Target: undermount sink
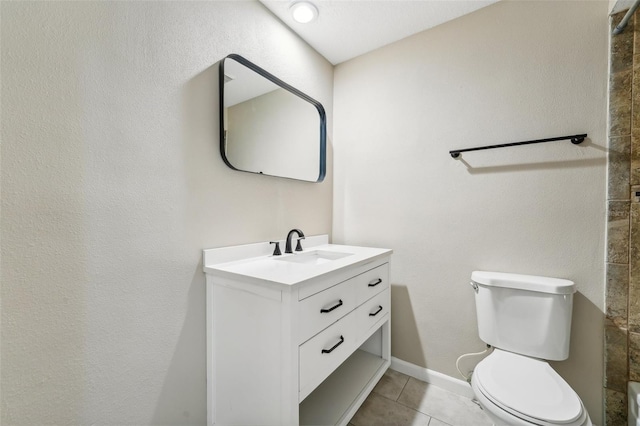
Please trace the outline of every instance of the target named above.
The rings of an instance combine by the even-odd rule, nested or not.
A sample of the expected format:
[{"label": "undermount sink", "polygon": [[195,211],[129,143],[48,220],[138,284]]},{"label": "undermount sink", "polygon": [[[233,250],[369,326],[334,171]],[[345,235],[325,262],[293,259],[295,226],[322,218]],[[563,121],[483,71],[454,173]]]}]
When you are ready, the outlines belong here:
[{"label": "undermount sink", "polygon": [[313,265],[320,265],[326,263],[352,255],[352,253],[321,250],[315,250],[297,254],[299,253],[286,256],[274,258],[274,260],[295,263]]}]

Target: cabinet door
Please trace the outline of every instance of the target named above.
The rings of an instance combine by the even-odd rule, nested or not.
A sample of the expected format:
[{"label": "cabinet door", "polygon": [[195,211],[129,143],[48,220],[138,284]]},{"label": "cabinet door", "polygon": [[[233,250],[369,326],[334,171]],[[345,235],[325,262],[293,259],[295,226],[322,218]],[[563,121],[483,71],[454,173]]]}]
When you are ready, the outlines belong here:
[{"label": "cabinet door", "polygon": [[299,347],[299,380],[300,402],[310,393],[350,355],[356,349],[358,342],[355,310],[353,312],[318,334]]}]

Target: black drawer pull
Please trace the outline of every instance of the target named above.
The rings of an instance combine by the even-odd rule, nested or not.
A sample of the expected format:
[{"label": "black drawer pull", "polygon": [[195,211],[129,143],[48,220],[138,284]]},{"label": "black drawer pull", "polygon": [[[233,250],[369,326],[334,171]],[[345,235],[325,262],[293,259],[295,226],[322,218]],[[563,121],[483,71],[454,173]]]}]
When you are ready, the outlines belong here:
[{"label": "black drawer pull", "polygon": [[368,287],[374,287],[381,283],[382,283],[382,279],[378,278],[376,281],[372,282],[371,281],[368,285]]},{"label": "black drawer pull", "polygon": [[326,353],[330,353],[344,342],[344,338],[341,334],[340,339],[340,341],[334,345],[334,346],[327,350],[328,349],[322,349],[322,353],[324,354]]},{"label": "black drawer pull", "polygon": [[375,316],[383,310],[383,308],[380,304],[377,311],[373,313],[369,313],[369,316]]},{"label": "black drawer pull", "polygon": [[343,305],[343,303],[341,299],[340,299],[338,303],[330,308],[328,309],[323,308],[319,311],[322,313],[326,313],[330,312]]}]

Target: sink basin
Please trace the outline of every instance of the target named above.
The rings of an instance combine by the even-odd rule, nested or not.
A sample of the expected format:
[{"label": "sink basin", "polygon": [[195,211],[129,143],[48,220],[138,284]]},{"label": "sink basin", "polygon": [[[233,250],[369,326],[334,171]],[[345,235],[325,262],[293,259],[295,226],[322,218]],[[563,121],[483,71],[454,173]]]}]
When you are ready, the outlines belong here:
[{"label": "sink basin", "polygon": [[352,253],[321,250],[316,250],[296,254],[298,253],[292,255],[274,258],[274,260],[285,262],[313,265],[320,265],[326,263],[352,255]]}]

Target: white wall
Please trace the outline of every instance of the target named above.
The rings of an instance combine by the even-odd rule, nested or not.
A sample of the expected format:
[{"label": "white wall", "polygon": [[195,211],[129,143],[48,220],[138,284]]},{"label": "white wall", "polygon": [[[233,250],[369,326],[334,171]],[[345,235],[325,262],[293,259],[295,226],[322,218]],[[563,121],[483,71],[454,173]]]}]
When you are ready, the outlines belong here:
[{"label": "white wall", "polygon": [[[595,422],[602,425],[603,315],[605,208],[607,52],[607,2],[502,2],[336,66],[334,79],[335,142],[334,241],[393,248],[392,269],[392,350],[395,357],[456,377],[455,360],[461,354],[484,349],[477,335],[473,292],[468,284],[472,270],[492,270],[567,278],[577,282],[570,359],[553,365],[580,394]],[[568,141],[464,154],[456,161],[447,152],[452,149],[582,133],[589,133],[588,141],[576,147]]]},{"label": "white wall", "polygon": [[219,156],[217,62],[229,53],[239,53],[323,103],[327,111],[331,143],[332,66],[286,28],[257,2],[2,2],[1,50],[2,116],[2,370],[2,425],[59,424],[202,424],[206,421],[205,304],[201,249],[285,237],[288,230],[297,226],[310,235],[330,232],[332,215],[332,175],[322,185],[260,176],[228,170]]}]

